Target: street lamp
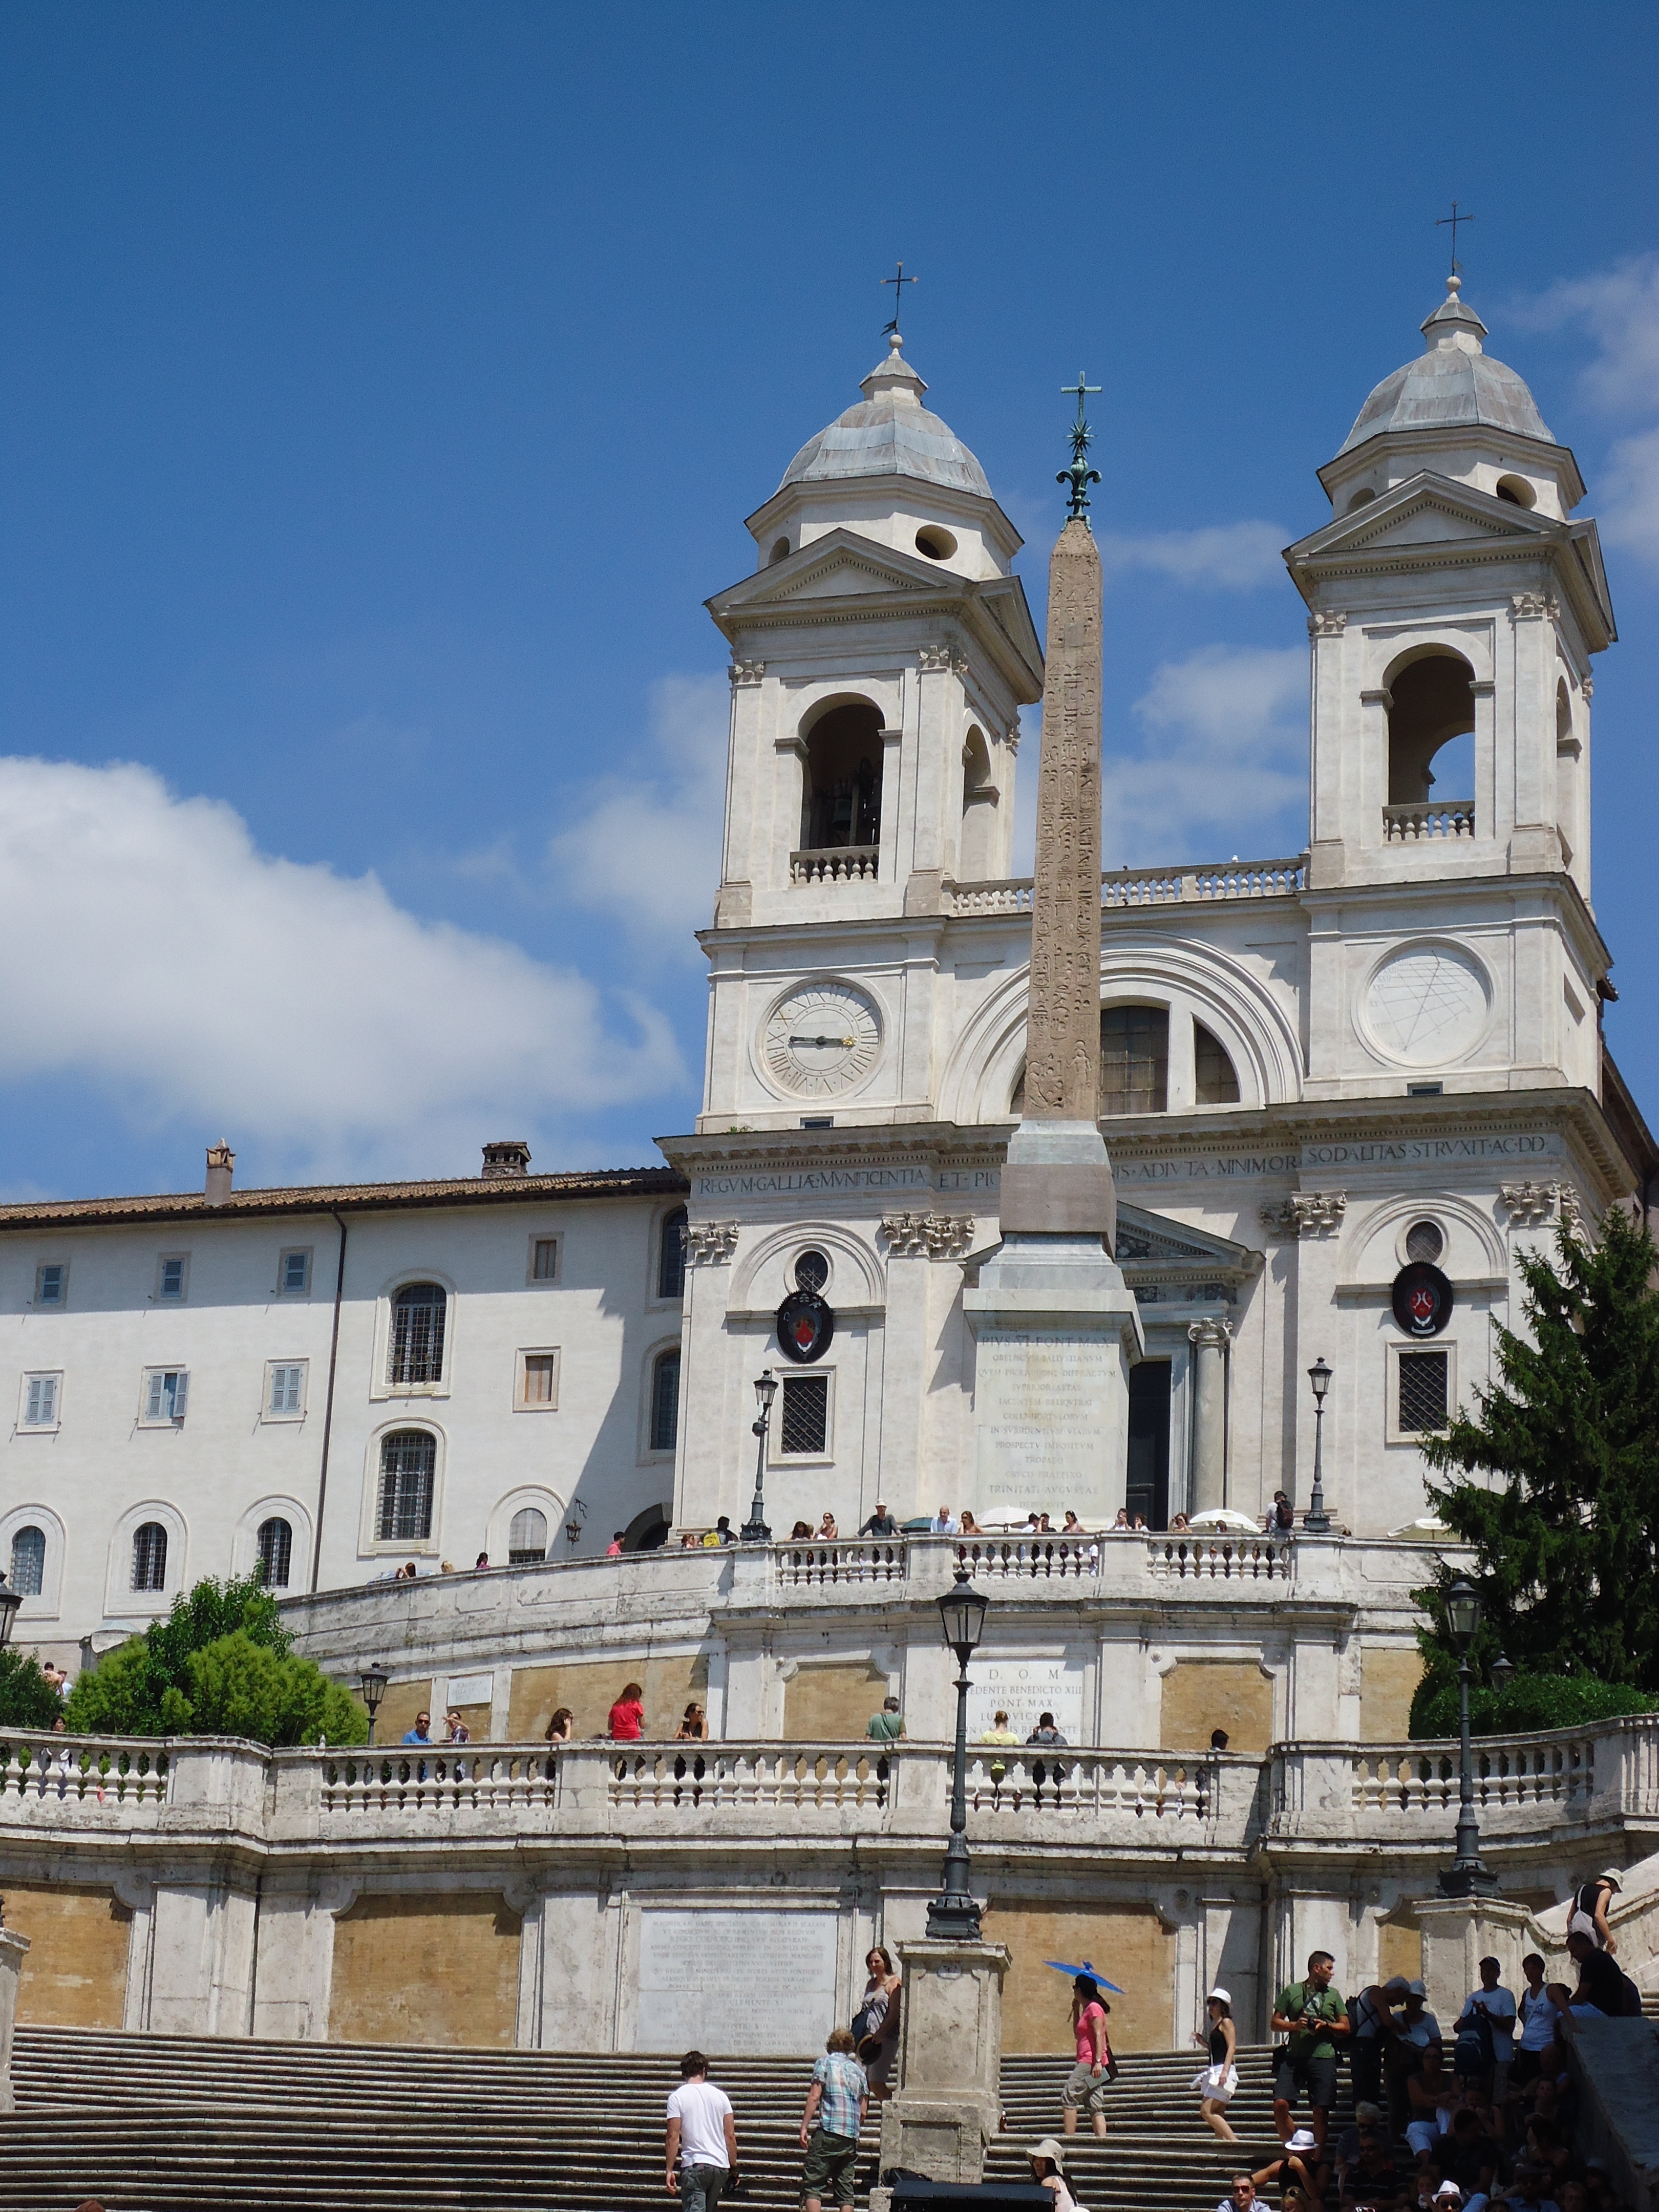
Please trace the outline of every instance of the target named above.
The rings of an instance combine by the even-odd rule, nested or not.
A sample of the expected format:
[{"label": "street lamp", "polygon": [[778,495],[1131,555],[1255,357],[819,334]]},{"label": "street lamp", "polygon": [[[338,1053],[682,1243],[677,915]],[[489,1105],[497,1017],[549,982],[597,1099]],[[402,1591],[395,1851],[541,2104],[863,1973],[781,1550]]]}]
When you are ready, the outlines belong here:
[{"label": "street lamp", "polygon": [[368,1719],[368,1743],[371,1749],[374,1744],[376,1717],[389,1685],[389,1675],[376,1662],[363,1671],[361,1676],[361,1689]]},{"label": "street lamp", "polygon": [[1334,1372],[1322,1355],[1307,1371],[1316,1401],[1316,1436],[1312,1489],[1309,1507],[1303,1519],[1305,1532],[1322,1534],[1328,1532],[1332,1523],[1325,1509],[1322,1486],[1322,1423],[1324,1401]]},{"label": "street lamp", "polygon": [[769,1368],[763,1370],[754,1384],[759,1410],[750,1429],[758,1441],[755,1492],[750,1516],[739,1533],[744,1542],[769,1543],[771,1532],[764,1519],[763,1486],[770,1413],[779,1384]]},{"label": "street lamp", "polygon": [[9,1642],[15,1617],[22,1601],[21,1594],[8,1588],[3,1573],[0,1573],[0,1649],[4,1648]]},{"label": "street lamp", "polygon": [[1493,1688],[1501,1696],[1517,1670],[1501,1651],[1492,1663],[1489,1671]]},{"label": "street lamp", "polygon": [[1453,1865],[1438,1877],[1441,1893],[1452,1897],[1495,1893],[1499,1885],[1496,1875],[1484,1865],[1480,1855],[1478,1823],[1474,1810],[1469,1710],[1469,1650],[1480,1626],[1482,1608],[1480,1595],[1461,1575],[1445,1593],[1445,1610],[1449,1630],[1457,1649],[1460,1706],[1460,1800]]},{"label": "street lamp", "polygon": [[929,1940],[977,1943],[981,1936],[980,1909],[969,1893],[969,1856],[965,1839],[968,1662],[982,1638],[989,1601],[971,1585],[968,1566],[958,1564],[952,1589],[939,1600],[945,1640],[958,1659],[957,1706],[949,1842],[945,1860],[943,1893],[930,1902],[926,1931]]}]

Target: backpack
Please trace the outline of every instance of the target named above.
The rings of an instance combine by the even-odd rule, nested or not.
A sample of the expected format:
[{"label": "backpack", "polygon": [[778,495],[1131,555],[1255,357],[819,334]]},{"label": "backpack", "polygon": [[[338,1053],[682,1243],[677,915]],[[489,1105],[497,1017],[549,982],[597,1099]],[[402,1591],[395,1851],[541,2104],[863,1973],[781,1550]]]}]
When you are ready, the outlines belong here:
[{"label": "backpack", "polygon": [[1454,2074],[1477,2075],[1491,2071],[1495,2061],[1494,2035],[1491,2020],[1484,2008],[1470,2008],[1457,2026],[1453,2059]]}]

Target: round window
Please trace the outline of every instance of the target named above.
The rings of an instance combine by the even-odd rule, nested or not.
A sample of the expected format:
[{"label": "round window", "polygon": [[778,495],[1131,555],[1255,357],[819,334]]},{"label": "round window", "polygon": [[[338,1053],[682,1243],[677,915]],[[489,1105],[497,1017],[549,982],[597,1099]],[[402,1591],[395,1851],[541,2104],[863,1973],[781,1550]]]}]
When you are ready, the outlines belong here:
[{"label": "round window", "polygon": [[829,1279],[830,1267],[827,1258],[821,1251],[808,1249],[799,1256],[794,1267],[794,1278],[798,1289],[811,1293],[821,1292]]},{"label": "round window", "polygon": [[1441,1231],[1433,1221],[1422,1220],[1413,1224],[1407,1232],[1405,1247],[1407,1259],[1414,1262],[1434,1262],[1439,1260],[1444,1249],[1445,1241]]}]

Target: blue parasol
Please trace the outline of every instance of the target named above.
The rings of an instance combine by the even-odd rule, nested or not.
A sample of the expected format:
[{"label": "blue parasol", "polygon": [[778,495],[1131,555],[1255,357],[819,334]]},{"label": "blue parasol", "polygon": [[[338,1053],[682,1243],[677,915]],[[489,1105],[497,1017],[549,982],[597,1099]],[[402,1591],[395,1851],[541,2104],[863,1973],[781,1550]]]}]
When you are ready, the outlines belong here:
[{"label": "blue parasol", "polygon": [[1075,1978],[1079,1976],[1085,1976],[1095,1982],[1098,1986],[1115,1994],[1126,1994],[1120,1987],[1108,1980],[1087,1961],[1079,1965],[1054,1960],[1044,1960],[1045,1965]]}]

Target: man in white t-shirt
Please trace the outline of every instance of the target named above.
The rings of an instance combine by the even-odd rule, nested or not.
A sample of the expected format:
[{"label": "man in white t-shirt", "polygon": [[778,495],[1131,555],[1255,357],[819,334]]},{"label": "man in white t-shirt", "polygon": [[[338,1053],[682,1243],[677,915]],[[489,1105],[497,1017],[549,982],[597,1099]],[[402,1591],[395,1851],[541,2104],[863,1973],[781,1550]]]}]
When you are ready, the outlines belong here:
[{"label": "man in white t-shirt", "polygon": [[1501,2105],[1506,2100],[1516,2020],[1516,2003],[1512,1993],[1500,1986],[1501,1962],[1494,1957],[1485,1957],[1480,1962],[1480,1983],[1467,2000],[1461,2020],[1478,2011],[1485,2014],[1492,2029],[1493,2056],[1492,2102]]},{"label": "man in white t-shirt", "polygon": [[679,2197],[684,2212],[717,2212],[721,2193],[737,2171],[737,2148],[732,2106],[724,2092],[708,2080],[708,2060],[700,2051],[690,2051],[681,2059],[681,2085],[668,2097],[665,2165],[666,2191]]}]

